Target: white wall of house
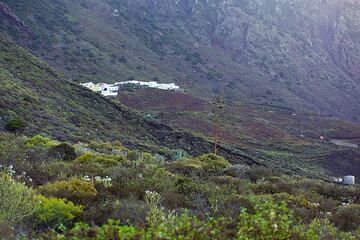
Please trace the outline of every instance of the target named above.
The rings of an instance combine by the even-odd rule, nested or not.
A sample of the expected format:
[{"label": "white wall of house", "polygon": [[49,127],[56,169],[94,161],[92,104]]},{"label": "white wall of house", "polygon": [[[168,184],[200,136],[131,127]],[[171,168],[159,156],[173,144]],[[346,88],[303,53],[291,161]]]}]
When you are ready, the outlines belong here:
[{"label": "white wall of house", "polygon": [[104,96],[117,96],[118,94],[118,92],[108,91],[103,91],[100,93]]},{"label": "white wall of house", "polygon": [[112,84],[103,83],[95,84],[92,82],[86,83],[82,83],[81,85],[90,89],[93,91],[97,92],[101,92],[102,95],[107,96],[116,96],[118,95],[119,87],[120,85],[133,84],[141,86],[145,86],[149,88],[152,88],[164,90],[180,90],[180,88],[178,85],[177,87],[175,83],[166,84],[158,83],[154,81],[147,82],[132,80],[131,81],[119,82]]}]

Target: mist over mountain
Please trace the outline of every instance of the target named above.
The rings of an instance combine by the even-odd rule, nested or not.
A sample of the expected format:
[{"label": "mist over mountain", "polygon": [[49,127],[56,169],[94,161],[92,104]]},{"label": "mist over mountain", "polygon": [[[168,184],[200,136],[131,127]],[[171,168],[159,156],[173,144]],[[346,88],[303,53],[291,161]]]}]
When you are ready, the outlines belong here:
[{"label": "mist over mountain", "polygon": [[255,1],[237,0],[196,1],[186,0],[178,1],[152,0],[92,1],[88,0],[74,1],[69,0],[57,1],[38,0],[34,2],[24,1],[3,1],[1,19],[1,29],[5,31],[20,43],[30,48],[34,54],[47,61],[52,66],[65,72],[76,81],[114,82],[127,79],[156,80],[163,82],[175,82],[190,92],[204,98],[211,98],[220,94],[224,95],[227,101],[239,101],[287,107],[297,110],[319,111],[325,115],[332,115],[338,118],[357,121],[360,113],[360,18],[360,2],[356,0],[319,0],[291,1],[259,0]]}]

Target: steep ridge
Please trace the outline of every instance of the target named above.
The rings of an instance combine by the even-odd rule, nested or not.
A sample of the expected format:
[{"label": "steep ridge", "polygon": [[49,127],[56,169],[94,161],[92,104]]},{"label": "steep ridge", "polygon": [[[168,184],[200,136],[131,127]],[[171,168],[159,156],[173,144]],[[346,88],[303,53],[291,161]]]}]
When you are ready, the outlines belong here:
[{"label": "steep ridge", "polygon": [[69,0],[59,1],[40,0],[35,2],[4,0],[10,13],[31,29],[34,36],[30,36],[19,27],[14,27],[8,14],[1,14],[1,30],[7,32],[16,40],[29,47],[33,53],[45,60],[52,66],[65,72],[76,81],[112,82],[129,79],[156,80],[164,82],[176,82],[193,94],[208,98],[221,93],[230,101],[240,101],[288,107],[298,110],[320,111],[328,115],[333,115],[339,118],[357,121],[360,113],[360,71],[359,67],[360,37],[359,33],[360,17],[360,6],[358,0],[320,0],[312,1],[268,0],[248,1],[233,0],[201,1],[183,0],[179,1],[151,0],[109,0],[95,1],[89,0],[73,1]]}]

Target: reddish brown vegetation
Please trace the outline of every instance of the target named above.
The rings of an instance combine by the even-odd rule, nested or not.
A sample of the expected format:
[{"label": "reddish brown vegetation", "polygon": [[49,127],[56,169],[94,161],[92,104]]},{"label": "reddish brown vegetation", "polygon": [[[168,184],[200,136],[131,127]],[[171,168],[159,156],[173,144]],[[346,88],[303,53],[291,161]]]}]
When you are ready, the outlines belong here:
[{"label": "reddish brown vegetation", "polygon": [[179,111],[188,111],[192,112],[197,111],[203,111],[209,109],[209,104],[204,100],[197,98],[185,93],[176,92],[160,90],[156,89],[139,89],[134,92],[124,92],[119,94],[119,98],[122,103],[127,106],[141,110],[148,110]]}]

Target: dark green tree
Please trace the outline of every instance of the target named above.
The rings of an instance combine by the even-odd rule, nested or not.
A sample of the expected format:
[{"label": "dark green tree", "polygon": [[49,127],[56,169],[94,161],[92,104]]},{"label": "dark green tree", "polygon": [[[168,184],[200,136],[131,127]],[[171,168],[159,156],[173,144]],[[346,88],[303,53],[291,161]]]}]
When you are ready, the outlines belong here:
[{"label": "dark green tree", "polygon": [[18,118],[12,118],[14,119],[10,119],[5,126],[5,129],[8,131],[12,132],[19,133],[24,131],[26,126],[25,122],[22,119]]}]

